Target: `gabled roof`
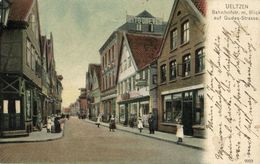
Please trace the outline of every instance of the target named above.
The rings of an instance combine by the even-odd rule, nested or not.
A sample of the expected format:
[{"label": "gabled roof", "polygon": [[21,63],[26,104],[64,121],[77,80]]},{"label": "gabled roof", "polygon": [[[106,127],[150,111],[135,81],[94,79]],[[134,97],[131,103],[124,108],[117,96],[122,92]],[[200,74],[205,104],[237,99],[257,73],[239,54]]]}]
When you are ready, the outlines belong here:
[{"label": "gabled roof", "polygon": [[155,17],[151,15],[148,11],[144,10],[144,11],[137,15],[137,17],[150,18],[155,18]]},{"label": "gabled roof", "polygon": [[13,21],[22,21],[26,22],[31,9],[35,0],[11,0],[10,3],[11,1],[11,5],[10,12],[8,18],[8,20]]},{"label": "gabled roof", "polygon": [[137,67],[140,70],[151,64],[158,56],[158,54],[162,41],[162,36],[152,35],[137,34],[131,33],[126,33],[126,35],[127,41]]},{"label": "gabled roof", "polygon": [[168,22],[163,38],[162,45],[160,48],[159,55],[161,55],[162,51],[162,50],[164,47],[165,42],[167,37],[170,30],[169,27],[170,29],[171,24],[173,19],[174,13],[179,2],[187,2],[187,4],[191,6],[192,10],[193,8],[194,10],[197,15],[199,19],[203,21],[205,17],[207,6],[206,0],[175,0],[172,8],[171,11]]}]

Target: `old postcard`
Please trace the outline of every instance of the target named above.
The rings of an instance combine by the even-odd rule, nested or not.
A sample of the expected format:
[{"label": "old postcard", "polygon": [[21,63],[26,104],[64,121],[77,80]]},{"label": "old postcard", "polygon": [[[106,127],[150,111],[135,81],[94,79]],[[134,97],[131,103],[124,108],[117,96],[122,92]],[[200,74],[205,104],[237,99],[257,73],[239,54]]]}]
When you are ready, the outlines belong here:
[{"label": "old postcard", "polygon": [[164,164],[210,164],[221,163],[225,164],[260,163],[260,111],[260,91],[260,73],[260,43],[260,2],[255,0],[97,0],[0,0],[0,163],[95,163]]}]

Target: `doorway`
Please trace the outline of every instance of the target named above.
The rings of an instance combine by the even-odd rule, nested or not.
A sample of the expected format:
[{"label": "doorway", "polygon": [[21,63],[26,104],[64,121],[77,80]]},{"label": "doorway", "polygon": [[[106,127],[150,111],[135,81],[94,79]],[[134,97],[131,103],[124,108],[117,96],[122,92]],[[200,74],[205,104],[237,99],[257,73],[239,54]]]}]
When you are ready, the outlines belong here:
[{"label": "doorway", "polygon": [[4,100],[3,103],[3,107],[4,125],[4,129],[7,130],[15,130],[20,129],[21,125],[21,104],[20,100],[10,99],[8,100]]},{"label": "doorway", "polygon": [[192,122],[192,101],[184,101],[183,104],[183,111],[182,120],[184,131],[184,135],[188,135],[192,136],[193,135]]}]

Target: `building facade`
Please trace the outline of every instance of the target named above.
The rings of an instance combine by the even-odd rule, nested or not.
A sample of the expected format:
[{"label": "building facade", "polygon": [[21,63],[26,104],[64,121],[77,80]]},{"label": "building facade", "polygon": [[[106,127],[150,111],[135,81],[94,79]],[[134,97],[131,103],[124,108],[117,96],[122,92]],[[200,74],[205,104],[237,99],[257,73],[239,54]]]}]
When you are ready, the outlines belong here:
[{"label": "building facade", "polygon": [[89,119],[96,120],[97,117],[101,112],[103,115],[104,111],[100,109],[100,96],[101,78],[101,68],[100,64],[89,64],[88,71],[86,77],[86,85],[87,97],[88,117]]},{"label": "building facade", "polygon": [[80,90],[80,96],[78,98],[79,103],[80,107],[80,113],[82,118],[86,118],[88,112],[87,111],[87,104],[88,106],[87,101],[87,95],[86,88],[82,88],[78,89]]},{"label": "building facade", "polygon": [[117,108],[116,115],[120,123],[127,125],[131,122],[136,123],[138,118],[142,118],[146,126],[148,126],[148,114],[154,110],[154,113],[157,113],[157,104],[152,102],[157,99],[156,86],[156,62],[155,62],[158,56],[158,52],[162,41],[162,36],[160,35],[137,34],[128,32],[124,34],[123,40],[120,53],[120,59],[117,80]]},{"label": "building facade", "polygon": [[158,102],[159,106],[158,121],[158,129],[165,132],[176,133],[176,125],[181,122],[184,126],[184,135],[204,136],[204,91],[204,59],[205,35],[204,31],[205,23],[205,13],[206,5],[204,0],[175,0],[164,37],[160,52],[160,56],[158,59]]},{"label": "building facade", "polygon": [[[44,123],[43,118],[47,118],[46,103],[45,98],[47,97],[48,87],[45,83],[43,76],[47,76],[43,70],[43,61],[42,38],[40,32],[40,28],[38,8],[38,0],[22,0],[24,1],[14,0],[11,6],[7,26],[3,31],[0,40],[0,83],[0,130],[1,136],[10,136],[27,135],[35,129],[41,130],[42,123]],[[61,94],[62,87],[60,81],[59,84],[58,93]],[[61,99],[61,95],[57,95]],[[57,82],[57,75],[56,77],[56,84]],[[44,82],[44,88],[43,85],[43,80]]]},{"label": "building facade", "polygon": [[[123,33],[128,31],[132,33],[151,33],[161,35],[163,35],[166,25],[162,18],[157,18],[153,16],[145,10],[136,16],[127,15],[126,18],[126,23],[125,23],[113,32],[100,49],[101,65],[102,84],[101,87],[101,108],[104,112],[103,121],[109,121],[109,116],[113,114],[116,115],[116,105],[117,91],[116,76],[118,71],[119,59],[120,55],[119,55],[123,37]],[[115,119],[118,121],[118,118]]]},{"label": "building facade", "polygon": [[41,36],[41,52],[42,68],[42,72],[41,76],[42,80],[42,106],[43,112],[42,110],[43,115],[43,119],[44,123],[46,123],[48,115],[57,114],[61,112],[62,94],[63,87],[61,82],[63,78],[62,75],[57,75],[56,68],[55,69],[54,49],[53,36],[51,32],[49,40],[46,36]]}]

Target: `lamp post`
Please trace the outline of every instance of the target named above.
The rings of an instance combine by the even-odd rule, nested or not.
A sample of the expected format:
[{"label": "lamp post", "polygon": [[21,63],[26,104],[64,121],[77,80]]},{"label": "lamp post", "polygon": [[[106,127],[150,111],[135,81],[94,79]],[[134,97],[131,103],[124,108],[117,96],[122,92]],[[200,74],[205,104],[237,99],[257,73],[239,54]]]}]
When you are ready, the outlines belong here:
[{"label": "lamp post", "polygon": [[3,30],[6,26],[7,25],[8,17],[9,13],[10,5],[11,4],[9,0],[0,0],[0,36]]}]

